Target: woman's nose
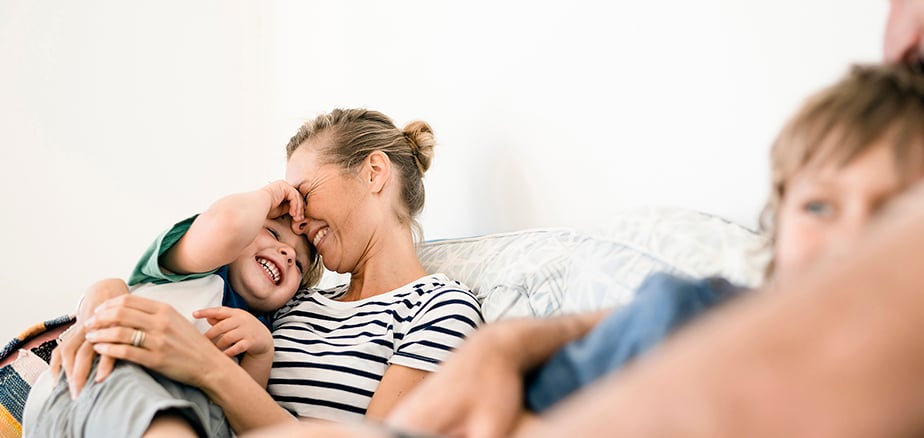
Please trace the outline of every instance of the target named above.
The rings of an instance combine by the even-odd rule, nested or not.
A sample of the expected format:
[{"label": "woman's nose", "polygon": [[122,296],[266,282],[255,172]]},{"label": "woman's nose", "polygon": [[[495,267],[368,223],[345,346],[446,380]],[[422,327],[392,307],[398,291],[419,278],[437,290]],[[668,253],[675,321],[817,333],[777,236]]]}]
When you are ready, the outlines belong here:
[{"label": "woman's nose", "polygon": [[298,221],[292,220],[292,229],[294,233],[299,234],[305,234],[307,231],[307,223],[308,223],[307,219],[302,219],[304,220]]}]

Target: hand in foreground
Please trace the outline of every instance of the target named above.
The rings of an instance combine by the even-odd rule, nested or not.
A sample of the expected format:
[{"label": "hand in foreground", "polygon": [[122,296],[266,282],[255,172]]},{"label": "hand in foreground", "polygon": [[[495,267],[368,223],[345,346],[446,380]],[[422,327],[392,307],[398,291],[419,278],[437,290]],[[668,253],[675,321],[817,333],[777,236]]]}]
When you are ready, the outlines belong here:
[{"label": "hand in foreground", "polygon": [[887,63],[897,63],[901,62],[912,63],[920,62],[924,57],[922,57],[922,36],[924,36],[924,0],[891,0],[890,11],[886,27],[883,45],[884,58]]},{"label": "hand in foreground", "polygon": [[305,421],[289,423],[275,427],[268,428],[245,434],[241,438],[264,438],[287,437],[314,437],[337,438],[393,438],[397,436],[384,429],[370,425],[326,422],[318,421]]},{"label": "hand in foreground", "polygon": [[193,325],[170,305],[133,295],[125,295],[107,301],[98,307],[93,317],[86,321],[86,337],[97,353],[129,361],[158,372],[174,380],[194,386],[202,387],[209,373],[224,365],[224,361],[233,364],[222,352],[216,349],[206,337],[199,333]]},{"label": "hand in foreground", "polygon": [[518,347],[492,326],[486,326],[471,336],[444,364],[438,372],[433,373],[399,404],[386,419],[386,423],[402,430],[453,436],[463,436],[476,438],[509,436],[514,427],[523,415],[523,372],[516,354]]}]

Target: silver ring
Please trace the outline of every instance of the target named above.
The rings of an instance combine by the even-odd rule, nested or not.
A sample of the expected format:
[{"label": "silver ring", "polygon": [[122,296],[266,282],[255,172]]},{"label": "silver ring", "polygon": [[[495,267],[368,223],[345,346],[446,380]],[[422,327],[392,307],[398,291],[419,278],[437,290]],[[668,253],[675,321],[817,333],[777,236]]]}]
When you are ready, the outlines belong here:
[{"label": "silver ring", "polygon": [[145,332],[139,329],[134,329],[131,340],[131,345],[135,347],[142,348],[143,343],[146,335]]}]

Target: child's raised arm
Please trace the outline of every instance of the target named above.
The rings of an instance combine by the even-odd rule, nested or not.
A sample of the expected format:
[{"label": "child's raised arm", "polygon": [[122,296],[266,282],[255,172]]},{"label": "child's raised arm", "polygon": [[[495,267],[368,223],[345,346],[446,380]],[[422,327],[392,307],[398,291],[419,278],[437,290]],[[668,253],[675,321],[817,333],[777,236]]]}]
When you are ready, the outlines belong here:
[{"label": "child's raised arm", "polygon": [[176,244],[161,256],[160,263],[161,267],[173,273],[182,274],[207,272],[227,264],[234,260],[246,246],[250,244],[264,225],[265,219],[279,217],[287,213],[297,221],[302,220],[304,213],[304,200],[298,191],[286,182],[279,180],[255,191],[228,195],[218,200],[196,218],[190,228]]}]

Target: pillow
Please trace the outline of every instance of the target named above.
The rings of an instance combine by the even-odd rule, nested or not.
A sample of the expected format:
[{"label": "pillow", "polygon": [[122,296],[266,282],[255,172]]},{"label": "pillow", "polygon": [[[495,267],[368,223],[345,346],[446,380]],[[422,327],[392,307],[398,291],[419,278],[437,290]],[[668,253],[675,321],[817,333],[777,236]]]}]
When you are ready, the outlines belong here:
[{"label": "pillow", "polygon": [[764,267],[769,259],[770,251],[765,238],[752,230],[714,215],[685,209],[657,207],[648,207],[623,211],[614,216],[606,228],[587,233],[588,237],[575,248],[572,268],[568,270],[568,292],[565,296],[560,311],[564,313],[581,312],[622,305],[631,300],[644,279],[654,272],[666,272],[689,278],[724,277],[734,284],[746,287],[756,287],[762,283]]},{"label": "pillow", "polygon": [[[768,252],[763,249],[765,240],[752,230],[716,216],[679,208],[654,207],[621,211],[613,217],[606,228],[583,232],[568,228],[536,229],[466,238],[428,241],[419,246],[418,254],[427,272],[440,272],[469,286],[482,304],[482,311],[487,321],[514,317],[545,316],[594,310],[622,305],[631,300],[637,287],[650,273],[664,271],[688,277],[722,276],[741,286],[754,286],[760,283]],[[320,284],[330,286],[348,281],[349,276],[326,273]]]},{"label": "pillow", "polygon": [[576,241],[583,237],[571,229],[538,229],[510,233],[494,234],[471,238],[427,242],[419,247],[418,254],[425,268],[430,272],[441,272],[469,286],[482,304],[482,311],[487,321],[504,318],[555,314],[559,312],[566,289],[566,272],[571,263],[573,250]]}]

